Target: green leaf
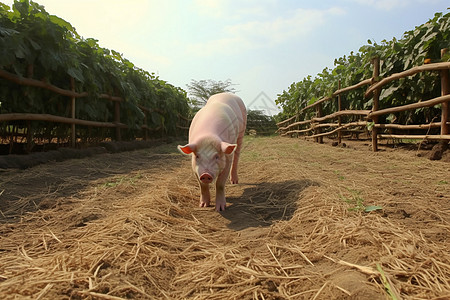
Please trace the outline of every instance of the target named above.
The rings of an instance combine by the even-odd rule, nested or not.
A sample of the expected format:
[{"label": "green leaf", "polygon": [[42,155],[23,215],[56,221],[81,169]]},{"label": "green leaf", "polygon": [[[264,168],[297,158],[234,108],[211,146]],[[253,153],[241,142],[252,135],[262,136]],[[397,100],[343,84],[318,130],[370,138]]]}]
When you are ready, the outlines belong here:
[{"label": "green leaf", "polygon": [[378,210],[382,210],[383,208],[379,206],[375,206],[371,205],[373,206],[366,206],[364,210],[364,212],[369,212]]},{"label": "green leaf", "polygon": [[378,262],[376,265],[379,272],[382,280],[381,280],[388,294],[392,299],[392,300],[396,300],[398,299],[392,289],[388,280],[387,279],[385,274],[380,264]]},{"label": "green leaf", "polygon": [[73,68],[69,68],[67,72],[70,76],[77,80],[77,81],[84,82],[84,78],[82,72],[78,69]]},{"label": "green leaf", "polygon": [[318,99],[317,97],[312,97],[307,103],[307,105],[310,105],[315,103]]},{"label": "green leaf", "polygon": [[392,114],[389,114],[386,118],[386,120],[390,122],[390,123],[394,123],[394,122],[396,119],[396,115],[391,113]]},{"label": "green leaf", "polygon": [[14,52],[16,57],[19,58],[23,59],[27,57],[29,55],[29,51],[28,50],[24,45],[20,44],[16,49]]},{"label": "green leaf", "polygon": [[19,34],[19,32],[13,29],[11,29],[0,26],[0,37],[1,35],[6,36],[11,36],[15,34]]},{"label": "green leaf", "polygon": [[33,39],[28,38],[28,40],[35,51],[36,50],[40,50],[41,48],[41,46],[37,43],[32,40]]},{"label": "green leaf", "polygon": [[55,24],[71,32],[74,32],[75,30],[71,24],[63,19],[54,15],[50,15],[49,18],[50,21]]}]

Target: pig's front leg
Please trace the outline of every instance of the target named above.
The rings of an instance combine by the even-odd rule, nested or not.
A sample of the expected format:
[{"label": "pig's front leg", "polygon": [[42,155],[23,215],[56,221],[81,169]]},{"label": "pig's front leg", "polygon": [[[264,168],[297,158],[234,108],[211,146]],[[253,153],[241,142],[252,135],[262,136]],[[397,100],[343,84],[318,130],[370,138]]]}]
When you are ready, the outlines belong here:
[{"label": "pig's front leg", "polygon": [[216,181],[216,211],[225,211],[226,206],[225,189],[225,185],[230,173],[230,169],[231,161],[227,160],[226,166],[224,170],[219,175]]},{"label": "pig's front leg", "polygon": [[199,207],[208,207],[210,204],[210,197],[209,184],[201,183],[199,180],[200,190],[201,188],[201,193]]},{"label": "pig's front leg", "polygon": [[225,191],[225,182],[221,183],[219,183],[219,178],[216,183],[216,211],[224,211],[226,206]]}]

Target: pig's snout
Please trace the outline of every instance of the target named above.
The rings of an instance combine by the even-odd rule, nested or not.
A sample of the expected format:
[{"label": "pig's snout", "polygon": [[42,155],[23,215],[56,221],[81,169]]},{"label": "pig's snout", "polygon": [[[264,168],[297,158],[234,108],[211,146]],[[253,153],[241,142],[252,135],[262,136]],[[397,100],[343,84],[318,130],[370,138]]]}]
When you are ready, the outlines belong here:
[{"label": "pig's snout", "polygon": [[199,177],[201,178],[199,178],[202,183],[208,184],[212,182],[213,180],[213,176],[208,173],[204,173]]}]

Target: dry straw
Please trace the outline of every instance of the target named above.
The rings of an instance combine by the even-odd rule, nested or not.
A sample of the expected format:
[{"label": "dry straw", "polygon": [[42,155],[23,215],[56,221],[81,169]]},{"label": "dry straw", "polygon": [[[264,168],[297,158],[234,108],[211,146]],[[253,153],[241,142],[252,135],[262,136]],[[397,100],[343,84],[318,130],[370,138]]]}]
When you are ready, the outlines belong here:
[{"label": "dry straw", "polygon": [[[279,154],[273,153],[265,164],[252,160],[251,151],[258,151],[258,147],[250,145],[242,163],[244,182],[238,187],[229,187],[230,210],[221,215],[212,210],[196,208],[198,192],[194,179],[188,172],[189,163],[176,155],[156,154],[143,150],[131,153],[67,162],[0,174],[4,180],[0,187],[7,207],[2,206],[3,221],[0,227],[0,295],[2,299],[288,299],[443,299],[450,296],[450,255],[448,251],[449,211],[435,209],[422,228],[410,228],[400,220],[389,218],[381,212],[348,211],[352,203],[347,203],[338,196],[350,199],[357,196],[351,189],[365,190],[364,185],[381,179],[370,176],[354,182],[355,186],[343,185],[337,173],[319,169],[310,172],[293,168],[291,178],[284,178],[278,169],[269,174],[258,168],[288,168],[293,161],[282,162]],[[388,215],[390,198],[380,202]],[[344,173],[347,162],[342,162],[340,172]],[[448,199],[439,205],[448,208]],[[423,211],[434,207],[432,202],[429,207],[420,207]],[[314,162],[304,158],[304,166]],[[324,149],[317,145],[322,158]],[[425,230],[431,226],[435,227],[433,232]],[[34,181],[33,188],[26,187]],[[371,198],[365,193],[360,197]]]}]

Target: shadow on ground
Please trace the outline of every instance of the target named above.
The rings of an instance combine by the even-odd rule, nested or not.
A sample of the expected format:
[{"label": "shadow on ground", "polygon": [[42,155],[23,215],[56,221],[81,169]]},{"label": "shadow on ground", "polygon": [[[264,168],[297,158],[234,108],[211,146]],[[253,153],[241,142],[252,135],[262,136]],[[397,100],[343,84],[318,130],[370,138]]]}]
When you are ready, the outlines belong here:
[{"label": "shadow on ground", "polygon": [[104,153],[87,158],[70,160],[59,162],[54,162],[24,170],[1,170],[0,175],[0,224],[20,222],[22,215],[39,210],[50,208],[60,204],[70,202],[71,198],[83,197],[82,192],[93,184],[101,188],[110,184],[115,185],[127,176],[131,178],[138,176],[141,172],[145,173],[164,168],[168,170],[177,165],[180,160],[175,144],[154,145],[151,151],[134,151],[115,153]]},{"label": "shadow on ground", "polygon": [[297,201],[300,193],[309,186],[319,185],[311,180],[290,180],[282,182],[265,182],[254,184],[244,190],[242,196],[238,197],[227,197],[227,202],[231,204],[227,208],[221,215],[230,221],[228,228],[238,231],[251,227],[266,227],[277,221],[291,219],[297,208]]}]

